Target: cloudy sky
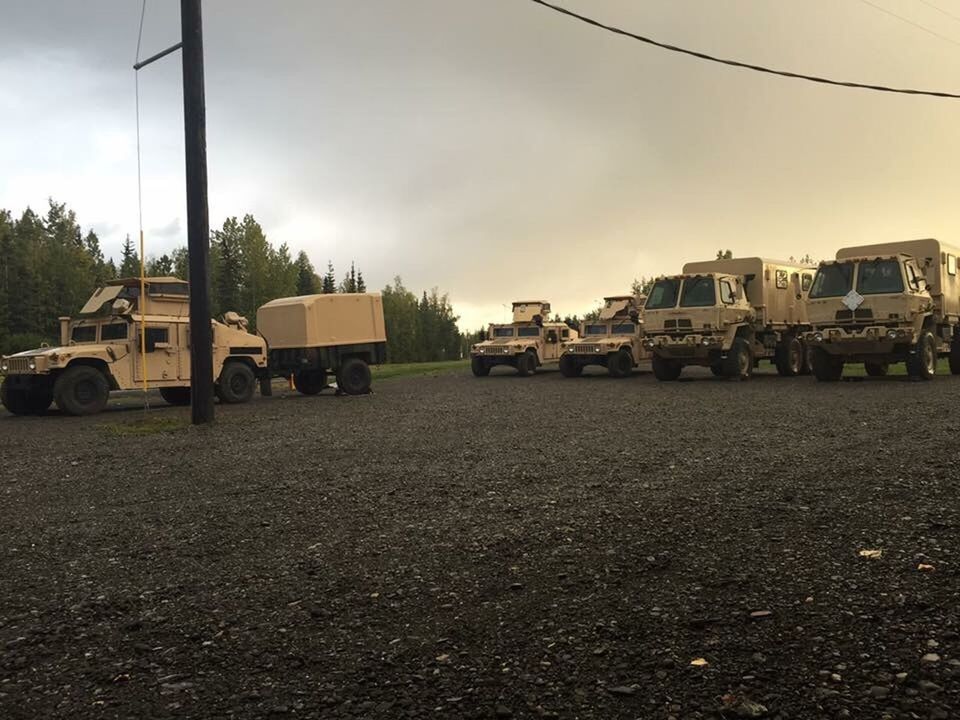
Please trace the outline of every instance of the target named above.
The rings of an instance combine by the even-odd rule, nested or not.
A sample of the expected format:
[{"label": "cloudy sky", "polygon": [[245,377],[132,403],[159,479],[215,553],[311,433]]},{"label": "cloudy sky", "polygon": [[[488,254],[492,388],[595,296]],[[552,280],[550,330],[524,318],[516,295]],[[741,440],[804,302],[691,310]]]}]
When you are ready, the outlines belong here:
[{"label": "cloudy sky", "polygon": [[[827,257],[839,246],[924,235],[960,241],[960,102],[823,87],[714,65],[662,51],[576,23],[524,0],[206,0],[204,6],[211,225],[230,215],[254,214],[272,241],[307,251],[319,269],[330,258],[340,272],[355,258],[373,288],[400,274],[408,288],[447,290],[469,328],[500,319],[512,299],[547,298],[560,313],[583,312],[604,295],[625,292],[635,276],[675,272],[685,260],[710,258],[720,246],[742,255]],[[134,0],[5,1],[0,22],[0,206],[18,213],[28,205],[42,209],[48,196],[69,204],[114,254],[137,226],[133,63],[141,2]],[[572,9],[668,42],[761,64],[864,82],[960,91],[960,0],[556,0]],[[185,243],[182,115],[179,54],[141,73],[144,212],[149,256]],[[142,54],[149,55],[179,40],[178,2],[148,0]]]}]

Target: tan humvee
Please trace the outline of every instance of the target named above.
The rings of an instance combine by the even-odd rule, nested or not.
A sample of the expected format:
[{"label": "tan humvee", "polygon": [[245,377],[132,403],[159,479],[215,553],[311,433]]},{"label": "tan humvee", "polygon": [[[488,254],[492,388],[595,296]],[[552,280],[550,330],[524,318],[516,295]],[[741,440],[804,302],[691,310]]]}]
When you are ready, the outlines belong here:
[{"label": "tan humvee", "polygon": [[[72,415],[87,415],[104,409],[110,391],[139,389],[144,386],[144,367],[147,388],[158,388],[163,398],[174,405],[190,403],[189,296],[187,282],[171,277],[145,278],[146,297],[140,297],[140,278],[111,280],[91,296],[76,318],[62,317],[60,346],[26,351],[0,359],[0,371],[7,375],[0,390],[3,406],[16,415],[43,413],[54,401],[61,410]],[[234,313],[226,313],[223,322],[212,321],[215,387],[221,402],[235,403],[249,401],[256,386],[256,377],[265,371],[267,360],[266,343],[246,330],[247,320]],[[145,354],[141,354],[141,323],[145,320]]]},{"label": "tan humvee", "polygon": [[650,361],[652,354],[643,344],[644,330],[642,311],[645,296],[622,295],[605,297],[603,306],[596,320],[581,323],[580,339],[564,343],[559,364],[561,372],[565,377],[579,377],[587,365],[605,366],[611,376],[620,378],[629,376],[634,368]]},{"label": "tan humvee", "polygon": [[952,374],[960,374],[960,278],[957,267],[960,250],[932,238],[845,248],[837,252],[835,261],[820,263],[807,301],[811,330],[806,336],[810,345],[813,371],[819,381],[839,380],[846,362],[863,362],[868,376],[885,376],[890,363],[905,362],[910,376],[929,380],[935,374],[938,357],[947,356]]},{"label": "tan humvee", "polygon": [[371,381],[370,364],[379,364],[385,361],[386,339],[382,300],[380,294],[366,293],[322,294],[282,298],[266,303],[257,310],[257,330],[268,342],[270,374],[292,378],[298,391],[307,395],[316,394],[326,387],[328,370],[336,376],[338,389],[349,394],[369,393]]},{"label": "tan humvee", "polygon": [[806,350],[801,338],[808,327],[804,301],[812,280],[814,267],[758,258],[739,258],[685,264],[682,275],[659,278],[652,287],[645,303],[645,346],[653,352],[653,371],[659,380],[677,380],[685,365],[708,366],[715,375],[747,379],[761,359],[773,361],[780,375],[793,376],[807,372]]},{"label": "tan humvee", "polygon": [[513,303],[513,324],[490,324],[487,339],[471,347],[471,366],[473,374],[478,377],[488,376],[492,368],[498,365],[508,365],[516,368],[519,375],[526,376],[535,372],[538,367],[558,362],[561,354],[561,343],[578,337],[577,331],[570,328],[563,322],[549,322],[550,303],[542,301],[518,301]]}]

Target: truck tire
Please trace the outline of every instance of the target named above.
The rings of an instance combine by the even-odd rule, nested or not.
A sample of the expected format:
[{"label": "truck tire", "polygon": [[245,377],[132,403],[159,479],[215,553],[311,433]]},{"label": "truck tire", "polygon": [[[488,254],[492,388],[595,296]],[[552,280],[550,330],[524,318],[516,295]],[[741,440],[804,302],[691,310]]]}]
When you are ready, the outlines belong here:
[{"label": "truck tire", "polygon": [[519,354],[517,357],[516,365],[518,373],[521,377],[529,376],[535,372],[537,363],[536,357],[531,351],[527,351]]},{"label": "truck tire", "polygon": [[0,387],[0,401],[7,410],[14,415],[23,416],[32,414],[30,409],[29,396],[27,390],[20,388],[12,388],[11,383],[9,379],[5,379]]},{"label": "truck tire", "polygon": [[834,382],[840,380],[843,372],[844,363],[841,358],[832,356],[820,347],[812,348],[811,359],[812,372],[818,381],[825,382]]},{"label": "truck tire", "polygon": [[678,379],[682,372],[682,365],[678,360],[663,358],[654,354],[652,360],[652,367],[654,375],[658,381],[674,381]]},{"label": "truck tire", "polygon": [[608,372],[612,377],[619,378],[624,378],[631,375],[634,363],[632,355],[630,351],[622,348],[618,352],[608,355]]},{"label": "truck tire", "polygon": [[868,376],[873,377],[882,377],[888,375],[889,363],[884,361],[880,361],[878,362],[864,362],[865,371]]},{"label": "truck tire", "polygon": [[746,340],[738,337],[734,339],[732,346],[723,362],[724,377],[733,379],[746,380],[752,378],[753,364],[753,359],[750,347]]},{"label": "truck tire", "polygon": [[106,377],[96,368],[84,365],[70,367],[58,376],[54,384],[53,396],[58,408],[69,415],[80,416],[90,415],[101,412],[107,405],[110,387]]},{"label": "truck tire", "polygon": [[256,379],[254,373],[245,362],[234,361],[225,363],[221,371],[216,387],[216,394],[222,403],[229,404],[238,404],[245,403],[251,400],[255,391]]},{"label": "truck tire", "polygon": [[949,367],[952,375],[960,375],[960,342],[955,340],[951,345],[951,349],[949,355]]},{"label": "truck tire", "polygon": [[804,362],[804,349],[800,339],[791,334],[785,334],[775,351],[775,364],[779,375],[786,377],[794,377],[801,374]]},{"label": "truck tire", "polygon": [[568,378],[573,378],[582,376],[583,370],[583,366],[575,360],[569,355],[562,355],[559,364],[559,368],[562,375]]},{"label": "truck tire", "polygon": [[293,379],[296,390],[302,394],[310,396],[315,395],[322,391],[327,385],[327,379],[325,370],[319,369],[312,369],[310,370],[303,370],[295,373]]},{"label": "truck tire", "polygon": [[337,380],[338,388],[348,395],[357,395],[369,393],[372,378],[370,369],[366,362],[359,358],[348,358],[340,367],[337,373]]},{"label": "truck tire", "polygon": [[185,406],[190,404],[191,400],[191,391],[190,387],[164,387],[159,389],[160,394],[164,401],[171,405],[180,406]]},{"label": "truck tire", "polygon": [[920,336],[913,350],[906,360],[908,376],[930,381],[935,374],[938,357],[936,343],[933,335],[928,331],[923,331]]},{"label": "truck tire", "polygon": [[724,371],[722,363],[717,363],[710,366],[710,370],[712,374],[716,377],[721,377],[724,375]]},{"label": "truck tire", "polygon": [[471,358],[471,368],[472,372],[475,377],[485,377],[489,375],[491,368],[482,358],[475,356]]},{"label": "truck tire", "polygon": [[810,345],[805,341],[801,339],[802,355],[802,362],[800,371],[800,375],[805,376],[812,374],[812,354]]}]

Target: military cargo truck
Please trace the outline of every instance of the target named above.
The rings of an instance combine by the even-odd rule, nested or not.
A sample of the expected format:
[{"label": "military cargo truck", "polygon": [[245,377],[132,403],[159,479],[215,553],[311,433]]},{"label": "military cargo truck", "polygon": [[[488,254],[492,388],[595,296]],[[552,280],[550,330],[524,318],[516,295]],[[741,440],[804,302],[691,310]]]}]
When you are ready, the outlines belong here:
[{"label": "military cargo truck", "polygon": [[[347,394],[355,395],[369,392],[371,381],[370,365],[385,362],[386,339],[382,300],[380,294],[358,293],[342,294],[338,293],[301,296],[277,299],[262,305],[257,312],[257,329],[269,346],[269,375],[292,377],[296,390],[306,395],[315,395],[327,386],[328,374],[335,375],[338,389]],[[269,394],[269,377],[264,385],[265,394]]]},{"label": "military cargo truck", "polygon": [[587,365],[598,365],[606,367],[611,376],[620,378],[629,376],[639,364],[650,360],[652,352],[643,346],[643,322],[641,310],[645,297],[630,295],[606,297],[597,319],[581,324],[579,339],[563,344],[559,365],[561,373],[566,377],[579,377]]},{"label": "military cargo truck", "polygon": [[572,329],[563,322],[549,322],[550,303],[542,301],[518,301],[513,303],[513,322],[509,324],[490,324],[487,339],[471,347],[471,370],[476,377],[486,377],[494,366],[507,365],[516,368],[519,375],[524,376],[532,374],[541,366],[559,362],[561,343],[578,337],[577,331]]},{"label": "military cargo truck", "polygon": [[904,362],[909,376],[928,380],[936,374],[938,357],[948,357],[951,373],[960,375],[960,282],[957,266],[960,250],[932,238],[844,248],[837,252],[835,261],[820,263],[807,301],[811,328],[806,337],[810,345],[813,371],[819,381],[834,381],[840,379],[845,363],[863,363],[868,376],[881,376],[886,374],[891,363]]},{"label": "military cargo truck", "polygon": [[774,363],[780,376],[794,376],[807,372],[806,352],[802,337],[807,325],[805,299],[812,282],[814,267],[753,257],[688,263],[680,275],[659,278],[652,287],[645,303],[645,346],[653,352],[652,369],[659,380],[677,380],[686,365],[707,366],[717,375],[748,380],[759,361],[766,359]]},{"label": "military cargo truck", "polygon": [[[7,376],[0,387],[1,403],[12,413],[20,415],[44,413],[53,401],[65,414],[88,415],[104,409],[110,392],[143,388],[145,371],[147,388],[157,388],[167,402],[179,405],[190,403],[189,300],[188,283],[173,277],[153,277],[144,279],[145,296],[141,296],[141,278],[116,279],[95,291],[76,318],[62,317],[60,346],[43,347],[0,358],[0,371]],[[258,376],[267,366],[267,347],[261,338],[247,331],[247,320],[232,312],[225,315],[223,322],[212,321],[215,387],[216,395],[225,403],[242,403],[252,398]],[[141,338],[145,352],[141,353]]]}]

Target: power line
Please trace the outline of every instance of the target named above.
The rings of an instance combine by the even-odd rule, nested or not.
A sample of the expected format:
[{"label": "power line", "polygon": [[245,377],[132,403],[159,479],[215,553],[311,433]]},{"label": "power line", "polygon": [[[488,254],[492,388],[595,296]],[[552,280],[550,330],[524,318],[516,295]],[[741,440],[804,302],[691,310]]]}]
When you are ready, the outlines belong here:
[{"label": "power line", "polygon": [[701,52],[669,44],[636,34],[618,27],[605,24],[543,0],[529,0],[532,2],[592,26],[666,50],[729,66],[752,70],[758,72],[822,84],[851,88],[856,88],[880,92],[945,98],[960,99],[960,94],[948,92],[901,88],[838,80],[788,71],[779,70],[744,62],[717,57]]},{"label": "power line", "polygon": [[874,3],[870,0],[861,0],[862,3],[877,10],[916,28],[933,36],[957,46],[960,46],[960,43],[923,25]]},{"label": "power line", "polygon": [[960,16],[957,15],[933,3],[928,0],[918,0],[923,4],[934,9],[947,16],[955,20],[960,21]]}]

